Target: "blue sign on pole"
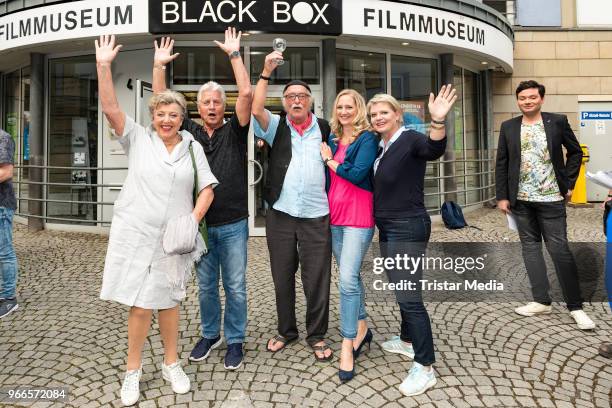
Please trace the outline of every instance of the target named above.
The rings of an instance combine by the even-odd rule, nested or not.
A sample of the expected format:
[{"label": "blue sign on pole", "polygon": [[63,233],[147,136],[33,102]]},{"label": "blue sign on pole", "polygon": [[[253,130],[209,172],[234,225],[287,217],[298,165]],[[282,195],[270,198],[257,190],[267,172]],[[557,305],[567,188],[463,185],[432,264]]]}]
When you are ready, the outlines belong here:
[{"label": "blue sign on pole", "polygon": [[608,111],[584,111],[582,112],[581,113],[581,119],[584,120],[612,120],[612,112]]}]

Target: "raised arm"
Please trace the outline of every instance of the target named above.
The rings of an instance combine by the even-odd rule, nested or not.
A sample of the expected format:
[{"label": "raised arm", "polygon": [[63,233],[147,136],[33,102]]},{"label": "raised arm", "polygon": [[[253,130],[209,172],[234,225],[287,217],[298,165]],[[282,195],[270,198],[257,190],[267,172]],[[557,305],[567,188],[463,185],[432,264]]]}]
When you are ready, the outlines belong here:
[{"label": "raised arm", "polygon": [[99,39],[95,41],[98,82],[99,97],[103,112],[116,134],[122,135],[125,127],[125,113],[121,110],[117,100],[112,76],[111,65],[123,45],[115,45],[115,36],[102,35]]},{"label": "raised arm", "polygon": [[[260,77],[256,87],[252,105],[252,114],[258,122],[260,126],[264,131],[268,129],[269,122],[269,118],[265,111],[265,104],[268,88],[268,80],[264,79]],[[266,56],[261,76],[269,78],[278,65],[276,61],[283,58],[282,53],[275,51]]]},{"label": "raised arm", "polygon": [[250,122],[252,101],[253,95],[249,76],[240,53],[240,48],[241,32],[236,33],[236,28],[230,27],[225,30],[225,42],[221,43],[217,41],[213,41],[229,56],[238,89],[238,95],[235,110],[238,120],[241,126],[245,126]]},{"label": "raised arm", "polygon": [[434,97],[434,93],[430,93],[428,107],[432,120],[434,123],[430,128],[430,133],[429,135],[431,139],[436,141],[444,139],[446,136],[446,131],[444,125],[437,124],[434,122],[444,122],[448,113],[457,99],[456,90],[451,87],[453,86],[449,84],[442,86],[438,95]]},{"label": "raised arm", "polygon": [[155,51],[154,57],[153,74],[152,76],[153,80],[153,92],[156,93],[162,92],[167,89],[166,78],[166,65],[175,59],[181,54],[178,53],[172,54],[174,44],[174,40],[169,37],[162,37],[158,46],[157,39],[154,43]]}]

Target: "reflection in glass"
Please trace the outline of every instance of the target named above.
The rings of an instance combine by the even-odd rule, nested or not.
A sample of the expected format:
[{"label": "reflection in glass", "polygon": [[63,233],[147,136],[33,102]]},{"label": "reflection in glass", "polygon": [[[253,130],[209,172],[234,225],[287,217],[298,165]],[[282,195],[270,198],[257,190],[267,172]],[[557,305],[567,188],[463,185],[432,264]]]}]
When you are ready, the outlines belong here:
[{"label": "reflection in glass", "polygon": [[173,62],[173,84],[178,85],[201,85],[209,81],[214,81],[222,85],[235,85],[235,79],[229,58],[225,52],[217,47],[176,47],[175,52],[180,53],[179,57]]},{"label": "reflection in glass", "polygon": [[338,49],[336,54],[337,74],[337,78],[336,87],[338,91],[349,88],[358,91],[367,101],[376,94],[386,92],[386,69],[385,54]]},{"label": "reflection in glass", "polygon": [[[400,103],[404,112],[404,126],[427,135],[431,118],[428,109],[429,93],[436,92],[437,84],[437,64],[435,60],[392,55],[391,60],[391,80],[392,94]],[[433,211],[439,209],[441,204],[438,193],[441,189],[441,182],[439,178],[441,174],[441,165],[439,161],[428,162],[425,177],[425,204],[427,209]]]},{"label": "reflection in glass", "polygon": [[[283,53],[285,63],[274,71],[269,82],[270,85],[279,85],[286,84],[292,80],[301,80],[309,84],[320,84],[320,75],[319,48],[292,47]],[[256,84],[262,71],[266,57],[270,52],[270,48],[251,48],[250,57],[250,66],[251,80],[252,84]]]},{"label": "reflection in glass", "polygon": [[[97,201],[97,189],[87,184],[97,184],[97,172],[78,168],[97,167],[98,119],[97,79],[95,61],[93,56],[51,60],[49,65],[49,166],[73,167],[70,169],[51,169],[48,173],[48,180],[52,183],[66,183],[66,186],[48,186],[48,199],[75,201]],[[46,205],[48,217],[71,218],[78,220],[96,220],[96,206],[92,204],[64,203],[51,202]]]}]

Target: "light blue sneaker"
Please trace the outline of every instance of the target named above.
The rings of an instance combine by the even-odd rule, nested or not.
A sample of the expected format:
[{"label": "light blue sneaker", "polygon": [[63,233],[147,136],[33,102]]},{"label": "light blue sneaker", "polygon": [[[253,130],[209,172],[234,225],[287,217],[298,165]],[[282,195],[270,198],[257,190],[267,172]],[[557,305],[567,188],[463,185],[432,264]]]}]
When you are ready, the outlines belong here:
[{"label": "light blue sneaker", "polygon": [[399,387],[399,391],[406,396],[414,396],[422,394],[430,388],[434,386],[437,382],[433,368],[428,371],[421,364],[414,362],[409,372],[408,376],[404,380]]},{"label": "light blue sneaker", "polygon": [[392,353],[396,353],[401,354],[413,359],[415,354],[413,347],[411,343],[407,343],[401,340],[400,336],[396,336],[381,344],[383,350]]}]

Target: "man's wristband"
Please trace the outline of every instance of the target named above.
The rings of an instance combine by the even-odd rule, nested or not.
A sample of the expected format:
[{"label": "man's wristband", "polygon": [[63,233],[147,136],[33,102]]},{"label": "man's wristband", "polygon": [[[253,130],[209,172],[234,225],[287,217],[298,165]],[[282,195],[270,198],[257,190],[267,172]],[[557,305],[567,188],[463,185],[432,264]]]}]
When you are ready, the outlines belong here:
[{"label": "man's wristband", "polygon": [[163,70],[166,70],[166,66],[164,65],[154,65],[154,69],[155,68]]},{"label": "man's wristband", "polygon": [[609,194],[606,196],[612,198],[612,194]]},{"label": "man's wristband", "polygon": [[260,74],[259,78],[264,80],[268,81],[272,78],[271,77],[267,77],[262,74]]},{"label": "man's wristband", "polygon": [[431,128],[438,130],[441,130],[445,128],[445,124],[441,124],[437,123],[432,120],[431,125],[430,123]]},{"label": "man's wristband", "polygon": [[443,120],[444,121],[440,121],[433,119],[431,119],[431,122],[435,124],[441,125],[445,125],[447,123]]}]

